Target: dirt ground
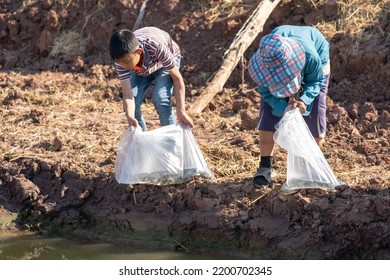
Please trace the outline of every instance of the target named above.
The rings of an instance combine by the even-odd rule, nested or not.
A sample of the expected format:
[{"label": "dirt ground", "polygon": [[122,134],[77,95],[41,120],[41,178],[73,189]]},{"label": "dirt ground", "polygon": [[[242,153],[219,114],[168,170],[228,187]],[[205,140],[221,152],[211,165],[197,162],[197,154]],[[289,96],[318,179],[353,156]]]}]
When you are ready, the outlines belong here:
[{"label": "dirt ground", "polygon": [[[335,1],[331,0],[283,1],[273,12],[258,37],[248,49],[221,91],[201,114],[192,116],[196,125],[193,132],[208,164],[216,178],[212,180],[197,178],[185,184],[168,186],[122,185],[117,183],[114,176],[114,167],[119,139],[127,124],[122,110],[120,87],[107,51],[108,38],[113,31],[123,27],[131,29],[140,11],[142,1],[113,0],[13,1],[0,1],[0,228],[7,229],[33,230],[43,234],[58,233],[122,243],[161,247],[193,252],[218,252],[242,258],[296,259],[390,259],[390,165],[389,146],[390,102],[389,1]],[[320,190],[303,190],[289,196],[279,191],[286,178],[286,152],[277,147],[274,163],[278,173],[274,187],[256,191],[251,185],[251,178],[257,167],[259,155],[258,136],[255,127],[258,119],[259,95],[245,70],[245,63],[255,51],[261,36],[281,24],[316,25],[330,40],[332,73],[328,101],[328,133],[323,152],[337,178],[347,183],[331,193]],[[186,84],[186,101],[188,108],[199,96],[222,63],[223,55],[258,1],[171,1],[148,1],[141,26],[156,26],[169,32],[181,47],[183,57],[181,68]],[[148,99],[143,109],[149,130],[159,127],[158,119]]]}]

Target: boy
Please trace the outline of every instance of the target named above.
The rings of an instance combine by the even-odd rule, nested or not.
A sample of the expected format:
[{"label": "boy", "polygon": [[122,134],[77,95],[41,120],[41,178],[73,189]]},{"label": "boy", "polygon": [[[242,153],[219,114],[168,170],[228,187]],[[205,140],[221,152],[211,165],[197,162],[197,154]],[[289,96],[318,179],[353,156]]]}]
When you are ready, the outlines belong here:
[{"label": "boy", "polygon": [[273,137],[275,130],[275,126],[282,116],[287,106],[291,104],[291,109],[298,107],[303,116],[314,138],[319,146],[323,144],[326,132],[326,97],[328,89],[330,73],[329,54],[329,44],[320,31],[313,27],[284,25],[276,28],[272,32],[261,39],[258,49],[248,62],[248,73],[257,84],[261,97],[259,126],[260,146],[261,157],[258,170],[251,181],[255,188],[261,188],[271,184],[274,173],[272,162],[274,143]]},{"label": "boy", "polygon": [[143,102],[147,91],[153,81],[155,84],[152,93],[152,101],[158,113],[160,121],[160,125],[164,126],[176,123],[171,102],[172,92],[176,99],[176,105],[177,121],[193,128],[193,120],[185,113],[185,87],[182,75],[179,71],[180,60],[181,58],[179,46],[172,39],[169,34],[162,30],[155,27],[144,27],[133,32],[129,30],[125,29],[114,32],[111,37],[109,44],[109,48],[110,54],[115,63],[115,68],[121,83],[123,95],[123,106],[129,126],[135,126],[139,125],[145,132],[147,129],[146,124],[141,112],[141,106]]}]

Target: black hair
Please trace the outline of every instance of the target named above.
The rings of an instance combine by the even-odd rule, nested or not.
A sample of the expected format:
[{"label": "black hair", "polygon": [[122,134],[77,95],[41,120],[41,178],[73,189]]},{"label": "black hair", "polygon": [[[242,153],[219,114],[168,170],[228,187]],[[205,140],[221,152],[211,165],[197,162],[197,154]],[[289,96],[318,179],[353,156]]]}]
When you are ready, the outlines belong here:
[{"label": "black hair", "polygon": [[136,50],[139,46],[139,42],[137,38],[134,34],[134,33],[127,29],[122,29],[113,33],[110,40],[109,45],[109,49],[111,57],[113,60],[120,58],[129,53],[135,52]]}]

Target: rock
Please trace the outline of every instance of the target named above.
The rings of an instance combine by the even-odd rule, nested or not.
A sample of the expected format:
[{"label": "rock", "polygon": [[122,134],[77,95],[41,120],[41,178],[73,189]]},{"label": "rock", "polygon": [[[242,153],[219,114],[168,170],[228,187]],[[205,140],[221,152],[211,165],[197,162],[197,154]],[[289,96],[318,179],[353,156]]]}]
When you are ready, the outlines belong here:
[{"label": "rock", "polygon": [[337,1],[335,0],[327,0],[324,5],[325,9],[325,15],[329,17],[333,17],[337,15],[339,10],[339,5]]},{"label": "rock", "polygon": [[258,123],[259,117],[258,111],[256,110],[241,110],[240,112],[241,122],[242,126],[247,129],[251,130],[256,128]]},{"label": "rock", "polygon": [[59,17],[57,13],[53,10],[50,10],[49,13],[46,18],[47,18],[47,22],[46,27],[48,30],[57,31],[59,26]]},{"label": "rock", "polygon": [[45,10],[49,10],[53,5],[53,0],[43,0],[43,6]]},{"label": "rock", "polygon": [[10,53],[6,53],[4,58],[5,62],[3,67],[5,68],[3,69],[9,69],[14,68],[18,60],[18,56],[16,54]]},{"label": "rock", "polygon": [[21,205],[28,203],[33,200],[37,200],[39,193],[40,195],[40,188],[29,180],[25,178],[22,176],[18,176],[13,179],[12,184],[12,190],[11,190],[14,201]]},{"label": "rock", "polygon": [[232,108],[233,112],[237,113],[238,112],[242,109],[248,109],[250,106],[254,105],[253,104],[250,99],[246,98],[242,99],[244,100],[237,100],[233,101]]},{"label": "rock", "polygon": [[163,4],[162,10],[164,11],[168,14],[172,14],[177,6],[180,2],[180,0],[165,0],[167,1],[163,1],[162,0]]},{"label": "rock", "polygon": [[48,55],[50,51],[50,47],[53,43],[54,39],[53,38],[52,32],[47,29],[44,29],[41,33],[38,39],[36,44],[39,49],[40,54],[47,56]]}]

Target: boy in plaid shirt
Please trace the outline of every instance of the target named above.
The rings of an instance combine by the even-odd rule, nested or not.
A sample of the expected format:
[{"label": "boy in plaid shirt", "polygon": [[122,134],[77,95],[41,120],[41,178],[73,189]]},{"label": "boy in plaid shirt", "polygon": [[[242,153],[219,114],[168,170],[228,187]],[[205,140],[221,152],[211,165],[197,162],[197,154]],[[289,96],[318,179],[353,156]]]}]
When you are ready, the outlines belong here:
[{"label": "boy in plaid shirt", "polygon": [[123,105],[129,126],[135,126],[140,125],[143,130],[147,130],[146,124],[141,112],[141,107],[148,89],[154,82],[154,87],[152,93],[152,101],[158,113],[161,125],[164,126],[176,123],[171,102],[172,92],[176,99],[176,107],[177,121],[193,128],[193,120],[185,113],[185,87],[182,75],[179,70],[181,56],[179,46],[172,39],[169,34],[162,30],[155,27],[145,27],[132,32],[130,30],[124,29],[114,32],[111,37],[109,44],[109,48],[110,54],[115,63],[115,68],[122,86],[123,98]]},{"label": "boy in plaid shirt", "polygon": [[261,156],[258,170],[252,180],[254,187],[261,188],[271,184],[275,174],[272,164],[274,142],[273,138],[276,123],[280,120],[288,105],[291,105],[291,109],[298,107],[302,114],[313,136],[319,146],[323,144],[326,132],[326,97],[328,90],[330,74],[329,53],[329,44],[320,31],[313,27],[284,25],[276,28],[272,32],[261,39],[258,49],[248,62],[248,73],[257,85],[261,96],[260,117],[258,125],[260,140],[260,148]]}]

